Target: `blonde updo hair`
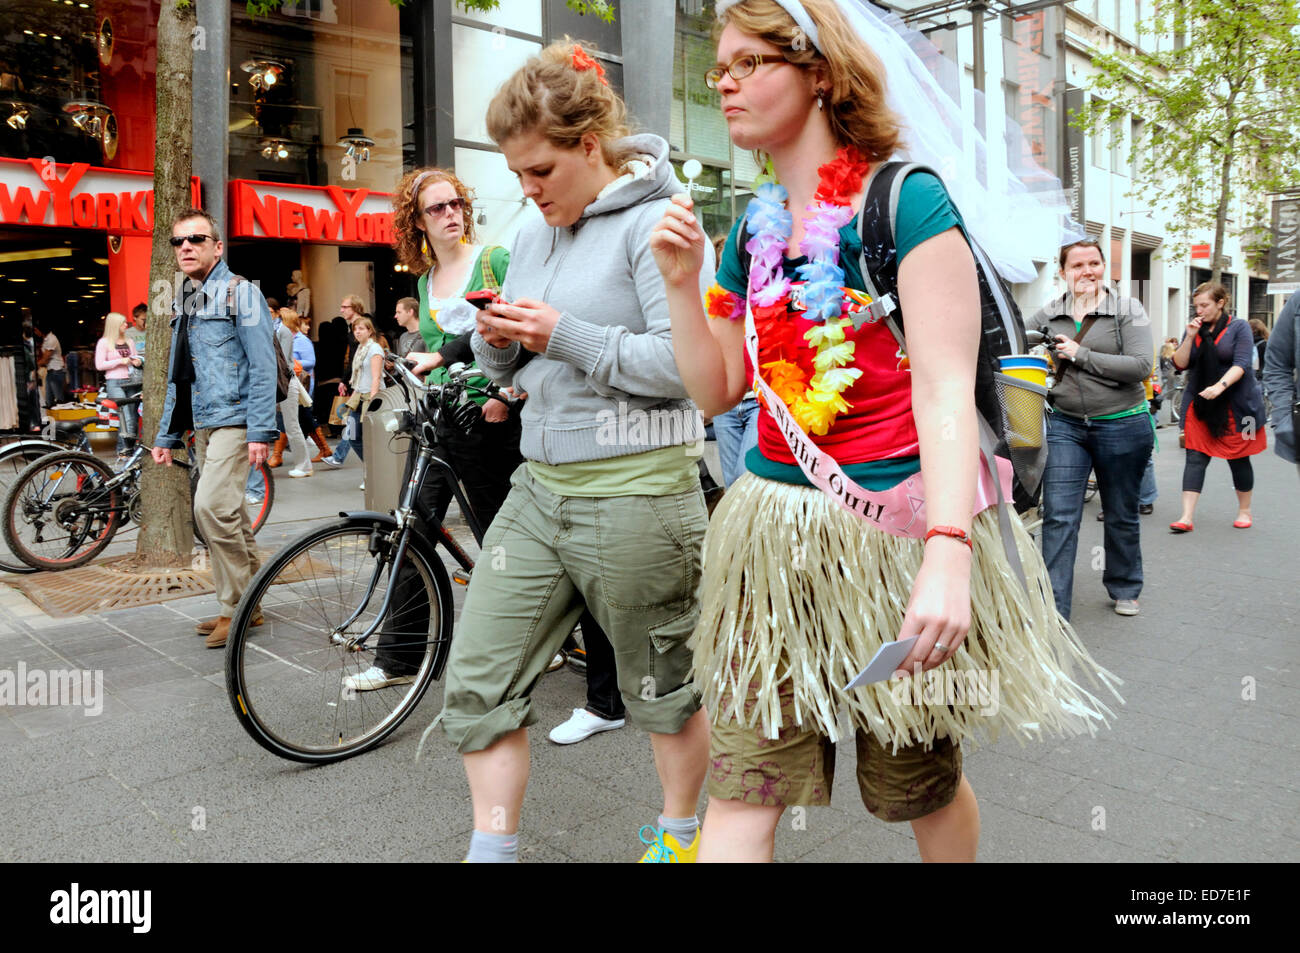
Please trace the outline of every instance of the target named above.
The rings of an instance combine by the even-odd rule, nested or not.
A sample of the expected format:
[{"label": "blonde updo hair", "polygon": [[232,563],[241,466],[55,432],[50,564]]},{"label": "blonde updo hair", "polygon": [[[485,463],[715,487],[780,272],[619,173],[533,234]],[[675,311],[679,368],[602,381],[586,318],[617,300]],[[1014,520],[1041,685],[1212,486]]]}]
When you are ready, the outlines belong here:
[{"label": "blonde updo hair", "polygon": [[[899,119],[886,104],[886,84],[883,64],[846,21],[833,0],[803,0],[803,6],[816,25],[822,53],[813,47],[790,15],[773,0],[743,0],[725,12],[715,27],[715,41],[727,24],[779,47],[785,60],[808,70],[822,63],[827,64],[830,84],[825,108],[833,136],[840,145],[855,145],[870,162],[885,161],[903,145]],[[768,158],[760,154],[760,165]]]},{"label": "blonde updo hair", "polygon": [[513,74],[497,92],[488,107],[487,126],[489,135],[498,145],[518,135],[536,132],[557,149],[576,148],[587,133],[594,133],[599,140],[604,161],[611,169],[618,170],[628,158],[628,151],[615,151],[614,143],[630,134],[626,121],[626,105],[605,81],[597,67],[580,69],[574,64],[586,50],[567,37],[563,41],[550,44]]}]

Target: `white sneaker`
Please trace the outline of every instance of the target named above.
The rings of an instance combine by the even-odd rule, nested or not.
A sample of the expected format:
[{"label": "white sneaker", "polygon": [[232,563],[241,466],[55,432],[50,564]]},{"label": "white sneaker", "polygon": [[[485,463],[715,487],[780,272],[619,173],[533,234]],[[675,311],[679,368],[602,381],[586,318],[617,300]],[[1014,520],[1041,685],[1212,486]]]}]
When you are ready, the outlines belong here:
[{"label": "white sneaker", "polygon": [[332,468],[339,468],[343,466],[343,462],[335,459],[334,455],[329,455],[323,458],[323,462],[328,466]]},{"label": "white sneaker", "polygon": [[309,464],[305,470],[297,467],[289,471],[289,476],[293,478],[299,478],[312,476],[313,471]]},{"label": "white sneaker", "polygon": [[617,729],[624,726],[626,719],[607,720],[582,708],[574,709],[571,718],[551,731],[548,737],[553,742],[560,744],[572,744],[582,741],[599,732]]},{"label": "white sneaker", "polygon": [[1114,607],[1114,611],[1118,614],[1124,616],[1135,616],[1139,614],[1139,604],[1137,599],[1126,599],[1124,600],[1117,600]]},{"label": "white sneaker", "polygon": [[263,500],[250,492],[246,492],[245,497],[246,504],[255,507],[261,507]]},{"label": "white sneaker", "polygon": [[342,683],[344,689],[356,692],[375,690],[391,686],[409,684],[414,681],[414,676],[389,676],[377,666],[373,665],[369,669],[356,675],[346,676]]}]

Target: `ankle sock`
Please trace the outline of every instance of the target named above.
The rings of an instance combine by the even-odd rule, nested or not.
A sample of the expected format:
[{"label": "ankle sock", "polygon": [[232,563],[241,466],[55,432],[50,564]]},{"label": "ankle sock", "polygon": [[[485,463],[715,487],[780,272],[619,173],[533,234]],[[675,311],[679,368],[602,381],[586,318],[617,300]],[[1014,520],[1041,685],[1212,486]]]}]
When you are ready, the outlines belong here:
[{"label": "ankle sock", "polygon": [[688,818],[670,818],[660,815],[657,822],[667,833],[672,835],[682,847],[687,848],[693,843],[698,832],[699,826],[698,816],[693,815]]},{"label": "ankle sock", "polygon": [[470,847],[465,859],[469,863],[515,863],[518,859],[518,834],[494,834],[473,830]]}]

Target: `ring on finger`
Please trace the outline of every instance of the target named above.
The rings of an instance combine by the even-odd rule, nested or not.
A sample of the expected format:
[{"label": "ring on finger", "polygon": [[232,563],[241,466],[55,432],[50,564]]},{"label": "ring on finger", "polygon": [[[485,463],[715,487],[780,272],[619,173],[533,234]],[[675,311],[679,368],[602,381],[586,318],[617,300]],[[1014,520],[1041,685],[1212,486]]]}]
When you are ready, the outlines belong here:
[{"label": "ring on finger", "polygon": [[941,643],[937,643],[934,647],[940,654],[946,654],[948,650],[946,646]]}]

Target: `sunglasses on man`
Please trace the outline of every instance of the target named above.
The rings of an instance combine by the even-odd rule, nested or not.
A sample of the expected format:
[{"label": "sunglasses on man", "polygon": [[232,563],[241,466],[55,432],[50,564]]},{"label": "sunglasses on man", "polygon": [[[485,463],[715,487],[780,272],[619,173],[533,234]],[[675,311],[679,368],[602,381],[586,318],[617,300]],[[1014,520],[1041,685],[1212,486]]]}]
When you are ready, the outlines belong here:
[{"label": "sunglasses on man", "polygon": [[174,236],[169,239],[171,246],[178,248],[187,241],[196,246],[201,245],[208,240],[211,236],[204,234],[194,234],[185,236]]}]

